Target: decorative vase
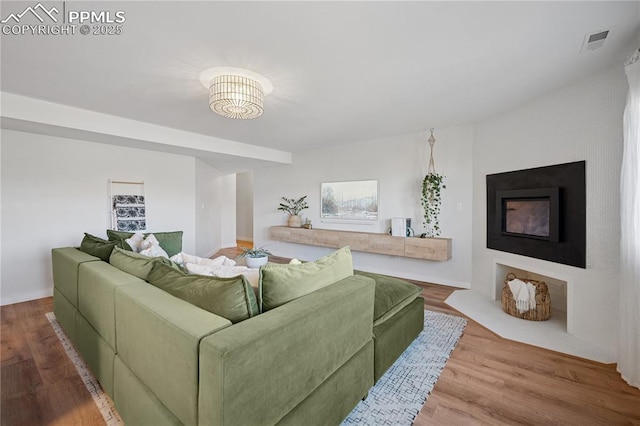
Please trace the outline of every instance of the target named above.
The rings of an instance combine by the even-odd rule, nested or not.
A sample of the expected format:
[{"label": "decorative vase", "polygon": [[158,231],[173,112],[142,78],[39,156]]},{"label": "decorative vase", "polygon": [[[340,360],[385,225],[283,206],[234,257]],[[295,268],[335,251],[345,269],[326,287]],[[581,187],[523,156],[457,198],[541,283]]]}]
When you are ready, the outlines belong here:
[{"label": "decorative vase", "polygon": [[302,224],[301,217],[298,215],[290,215],[288,219],[288,227],[300,228]]},{"label": "decorative vase", "polygon": [[245,259],[246,263],[246,266],[249,268],[256,269],[264,265],[268,262],[268,256],[255,257],[251,257],[247,256]]}]

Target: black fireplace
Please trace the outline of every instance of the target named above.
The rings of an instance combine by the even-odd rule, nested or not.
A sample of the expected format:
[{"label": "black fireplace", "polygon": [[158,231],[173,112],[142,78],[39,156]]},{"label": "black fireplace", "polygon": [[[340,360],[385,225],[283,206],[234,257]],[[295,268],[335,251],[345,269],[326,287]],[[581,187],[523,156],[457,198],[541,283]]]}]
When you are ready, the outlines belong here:
[{"label": "black fireplace", "polygon": [[494,249],[585,268],[586,264],[586,210],[585,161],[494,174],[486,176],[487,192],[487,247]]}]

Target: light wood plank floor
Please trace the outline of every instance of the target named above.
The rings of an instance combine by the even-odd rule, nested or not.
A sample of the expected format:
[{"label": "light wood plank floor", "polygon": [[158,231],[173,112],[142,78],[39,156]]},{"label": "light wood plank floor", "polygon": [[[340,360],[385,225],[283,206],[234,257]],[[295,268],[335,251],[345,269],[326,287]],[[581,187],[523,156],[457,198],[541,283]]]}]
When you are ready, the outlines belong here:
[{"label": "light wood plank floor", "polygon": [[[627,385],[616,371],[614,365],[605,365],[503,339],[470,319],[467,327],[427,402],[415,422],[415,426],[430,425],[640,425],[640,390]],[[53,310],[52,298],[38,300],[1,307],[1,379],[0,424],[6,425],[99,425],[104,423],[90,396],[62,348],[44,315]],[[453,288],[416,282],[423,288],[426,309],[464,316],[444,303]],[[237,248],[223,250],[219,253],[232,257],[240,252]],[[271,258],[284,263],[284,258]]]},{"label": "light wood plank floor", "polygon": [[244,248],[251,249],[255,246],[253,246],[253,242],[244,240],[238,240],[236,241],[238,248]]}]

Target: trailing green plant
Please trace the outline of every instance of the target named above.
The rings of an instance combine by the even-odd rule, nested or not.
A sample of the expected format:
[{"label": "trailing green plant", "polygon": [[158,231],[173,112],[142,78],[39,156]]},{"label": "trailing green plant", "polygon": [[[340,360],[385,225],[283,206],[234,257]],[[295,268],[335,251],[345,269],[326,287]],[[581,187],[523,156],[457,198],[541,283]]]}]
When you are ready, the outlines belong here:
[{"label": "trailing green plant", "polygon": [[277,209],[278,210],[286,212],[290,215],[298,215],[303,210],[308,208],[308,205],[306,201],[306,195],[298,199],[282,197],[283,202],[280,203]]},{"label": "trailing green plant", "polygon": [[267,249],[264,249],[264,246],[259,248],[255,248],[255,247],[251,249],[242,247],[243,252],[237,256],[237,258],[248,257],[262,257],[272,255]]},{"label": "trailing green plant", "polygon": [[425,230],[426,237],[437,237],[441,233],[439,219],[441,203],[442,198],[441,197],[442,190],[446,188],[444,184],[444,176],[436,173],[428,173],[424,178],[422,184],[421,202],[424,212],[424,219],[423,223]]}]

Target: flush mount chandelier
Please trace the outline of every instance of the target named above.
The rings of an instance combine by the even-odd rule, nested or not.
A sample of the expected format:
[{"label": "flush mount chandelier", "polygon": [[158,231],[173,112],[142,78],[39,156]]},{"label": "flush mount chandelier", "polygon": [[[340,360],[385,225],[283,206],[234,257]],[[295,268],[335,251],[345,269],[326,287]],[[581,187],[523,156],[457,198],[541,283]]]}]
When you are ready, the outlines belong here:
[{"label": "flush mount chandelier", "polygon": [[256,118],[262,115],[264,111],[264,96],[272,91],[273,87],[269,80],[258,74],[244,69],[227,67],[215,67],[203,71],[200,75],[200,81],[209,91],[209,106],[212,111],[224,117],[235,119],[249,119]]}]

